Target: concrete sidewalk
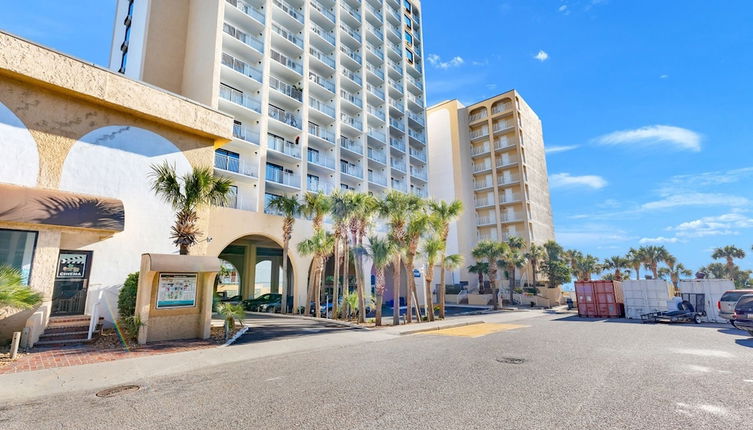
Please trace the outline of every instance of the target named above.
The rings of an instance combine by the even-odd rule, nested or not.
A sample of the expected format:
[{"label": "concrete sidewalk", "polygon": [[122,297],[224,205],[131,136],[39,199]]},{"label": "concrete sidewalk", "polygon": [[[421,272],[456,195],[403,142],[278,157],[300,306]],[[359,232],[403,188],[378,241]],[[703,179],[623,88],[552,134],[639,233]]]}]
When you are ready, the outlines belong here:
[{"label": "concrete sidewalk", "polygon": [[366,343],[390,340],[402,335],[428,330],[433,330],[483,322],[506,322],[542,316],[542,312],[531,311],[527,312],[503,312],[491,314],[457,317],[431,323],[405,325],[368,330],[346,330],[309,337],[301,337],[182,352],[76,366],[0,375],[0,403],[14,403],[25,402],[35,398],[68,392],[87,391],[95,392],[101,389],[129,383],[140,379],[185,373],[204,368],[274,356],[298,354],[316,350],[340,348]]}]

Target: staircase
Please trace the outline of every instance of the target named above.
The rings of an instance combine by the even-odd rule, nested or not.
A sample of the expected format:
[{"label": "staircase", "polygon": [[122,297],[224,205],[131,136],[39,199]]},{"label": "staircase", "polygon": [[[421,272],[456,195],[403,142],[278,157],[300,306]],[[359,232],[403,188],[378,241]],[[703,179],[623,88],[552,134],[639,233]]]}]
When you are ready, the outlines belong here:
[{"label": "staircase", "polygon": [[104,318],[99,318],[94,334],[91,340],[87,340],[91,316],[87,315],[73,316],[50,317],[49,322],[44,332],[33,346],[42,348],[53,347],[58,347],[83,344],[95,340],[101,329]]}]

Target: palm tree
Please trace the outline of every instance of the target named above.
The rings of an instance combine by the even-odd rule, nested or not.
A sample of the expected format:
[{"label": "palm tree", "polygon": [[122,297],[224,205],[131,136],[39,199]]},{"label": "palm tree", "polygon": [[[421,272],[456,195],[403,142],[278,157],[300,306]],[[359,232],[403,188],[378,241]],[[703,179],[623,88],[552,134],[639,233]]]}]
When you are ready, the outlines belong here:
[{"label": "palm tree", "polygon": [[[447,241],[449,234],[449,228],[450,224],[459,218],[463,211],[463,205],[461,201],[455,200],[450,203],[439,201],[433,201],[429,202],[432,217],[433,217],[439,237],[445,244],[445,248],[442,252],[441,261],[444,261]],[[439,318],[445,318],[445,293],[446,287],[445,282],[446,272],[443,267],[440,270],[440,286],[438,294],[439,308]]]},{"label": "palm tree", "polygon": [[590,281],[593,273],[599,272],[602,270],[598,258],[589,254],[581,257],[576,261],[576,271],[575,269],[576,277],[581,281]]},{"label": "palm tree", "polygon": [[245,316],[245,310],[241,304],[234,304],[227,302],[217,304],[217,312],[224,318],[224,338],[227,340],[231,331],[234,329],[236,320],[240,321],[241,325],[243,325],[243,319]]},{"label": "palm tree", "polygon": [[212,204],[217,205],[226,204],[231,192],[232,181],[221,177],[215,177],[212,168],[206,167],[196,167],[179,178],[173,166],[166,162],[160,165],[152,165],[150,175],[152,190],[176,211],[176,219],[171,231],[170,237],[179,248],[180,255],[188,255],[190,247],[196,244],[201,233],[197,225],[198,217],[197,211],[201,207]]},{"label": "palm tree", "polygon": [[546,252],[546,257],[541,265],[543,271],[546,275],[548,283],[548,288],[555,288],[564,283],[572,280],[572,276],[571,269],[568,263],[565,259],[568,255],[562,246],[553,240],[548,240],[543,246]]},{"label": "palm tree", "polygon": [[640,269],[645,259],[644,251],[644,247],[638,248],[640,249],[630,248],[626,256],[626,258],[631,268],[635,271],[636,275],[636,280],[640,280]]},{"label": "palm tree", "polygon": [[[358,193],[350,191],[344,194],[343,197],[341,210],[344,224],[343,225],[343,233],[342,237],[343,251],[343,296],[350,293],[350,259],[351,249],[355,247],[351,243],[351,239],[349,233],[351,224],[358,204],[357,197]],[[345,306],[346,302],[343,302],[343,306]]]},{"label": "palm tree", "polygon": [[507,270],[507,274],[509,287],[509,296],[510,304],[514,304],[514,289],[517,269],[521,268],[525,265],[526,260],[519,247],[519,242],[514,240],[511,243],[511,237],[506,244],[507,246],[504,253],[502,254],[501,259],[497,261],[497,264]]},{"label": "palm tree", "polygon": [[376,236],[370,236],[368,239],[368,244],[364,249],[364,253],[371,258],[376,272],[376,297],[375,326],[382,326],[382,308],[385,285],[385,267],[390,264],[397,250],[393,242],[387,239]]},{"label": "palm tree", "polygon": [[8,266],[0,266],[0,310],[6,307],[21,309],[29,309],[39,304],[42,300],[42,295],[32,290],[27,286],[23,285],[23,279],[22,274],[18,269]]},{"label": "palm tree", "polygon": [[427,305],[431,311],[426,311],[430,321],[434,321],[434,315],[432,303],[431,284],[433,280],[435,266],[440,255],[444,247],[444,243],[438,238],[434,237],[427,240],[424,245],[423,253],[426,260],[425,283],[425,290]]},{"label": "palm tree", "polygon": [[[408,310],[407,316],[407,322],[411,323],[411,303],[414,299],[417,313],[416,317],[420,323],[421,317],[415,285],[415,279],[413,276],[415,258],[418,253],[418,249],[420,240],[428,231],[431,226],[431,218],[424,212],[423,207],[426,203],[422,200],[418,201],[419,210],[410,215],[406,228],[405,266],[408,277],[407,306]],[[427,308],[427,316],[429,311]]]},{"label": "palm tree", "polygon": [[651,270],[654,279],[658,279],[658,264],[665,261],[670,254],[669,253],[664,246],[649,246],[640,248],[643,250],[642,254],[644,259],[643,262],[649,270]]},{"label": "palm tree", "polygon": [[564,260],[569,267],[573,275],[577,278],[577,274],[578,270],[577,264],[580,259],[583,258],[583,254],[577,250],[568,250],[561,253]]},{"label": "palm tree", "polygon": [[[351,201],[352,212],[349,225],[351,236],[353,241],[354,259],[354,265],[356,272],[356,283],[359,309],[366,309],[365,298],[364,272],[363,261],[363,242],[378,204],[376,198],[364,193],[352,194]],[[358,317],[359,322],[365,322],[365,312],[359,312]]]},{"label": "palm tree", "polygon": [[332,253],[334,245],[334,237],[330,233],[320,230],[315,233],[312,237],[304,240],[297,245],[298,252],[303,256],[313,255],[314,258],[312,264],[314,268],[314,274],[309,281],[308,301],[304,311],[306,315],[310,315],[310,306],[307,304],[314,300],[316,316],[320,318],[321,300],[321,281],[325,266],[326,257]]},{"label": "palm tree", "polygon": [[745,251],[733,245],[729,245],[719,248],[717,248],[713,251],[712,258],[716,260],[719,259],[726,259],[727,270],[730,276],[731,277],[735,271],[735,266],[734,259],[740,259],[745,258]]},{"label": "palm tree", "polygon": [[[330,209],[334,224],[333,228],[334,232],[334,260],[333,295],[333,317],[337,319],[338,313],[338,307],[340,295],[340,281],[341,263],[343,251],[343,239],[347,237],[346,228],[346,224],[348,216],[347,204],[344,194],[338,191],[332,194],[330,198],[331,202]],[[343,291],[347,288],[344,286]]]},{"label": "palm tree", "polygon": [[613,279],[617,281],[622,281],[622,270],[627,267],[630,263],[627,258],[619,256],[612,256],[612,257],[605,259],[602,266],[604,270],[614,271]]},{"label": "palm tree", "polygon": [[470,273],[474,273],[478,276],[479,288],[479,292],[483,291],[484,287],[483,283],[484,281],[483,277],[488,271],[488,264],[485,262],[478,262],[474,264],[467,267],[467,269]]},{"label": "palm tree", "polygon": [[477,261],[481,260],[487,263],[487,274],[492,291],[493,297],[493,307],[496,311],[499,308],[498,291],[496,283],[497,277],[497,262],[503,255],[507,253],[508,247],[506,243],[495,242],[493,241],[485,240],[479,242],[473,250],[472,255]]},{"label": "palm tree", "polygon": [[528,250],[524,256],[529,263],[531,267],[532,271],[532,279],[533,287],[536,288],[537,286],[537,275],[540,268],[540,263],[545,257],[546,250],[542,246],[534,244],[531,244]]},{"label": "palm tree", "polygon": [[658,270],[659,276],[668,277],[676,288],[682,276],[690,276],[694,273],[691,270],[686,268],[682,263],[673,264],[669,267],[663,267]]},{"label": "palm tree", "polygon": [[[282,226],[283,246],[283,256],[282,287],[281,292],[282,296],[281,305],[281,313],[287,313],[288,263],[289,244],[291,239],[295,216],[300,212],[301,204],[295,196],[276,195],[269,200],[268,208],[284,217]],[[306,303],[304,306],[307,312],[309,308],[309,303]]]},{"label": "palm tree", "polygon": [[699,272],[708,274],[710,278],[717,279],[722,279],[726,278],[728,274],[727,269],[725,265],[721,263],[711,263],[706,266],[699,268]]},{"label": "palm tree", "polygon": [[[379,211],[382,216],[388,219],[390,230],[389,238],[394,242],[396,247],[400,250],[404,248],[406,241],[406,229],[408,216],[414,212],[420,198],[416,196],[403,193],[393,190],[388,193],[380,203],[379,207]],[[401,276],[401,262],[402,264],[401,252],[395,252],[393,259],[393,298],[394,302],[393,317],[393,325],[398,325],[399,321]]]},{"label": "palm tree", "polygon": [[322,229],[324,218],[330,211],[332,206],[332,200],[324,194],[320,192],[308,192],[304,195],[300,210],[303,215],[312,220],[314,230],[317,231]]}]

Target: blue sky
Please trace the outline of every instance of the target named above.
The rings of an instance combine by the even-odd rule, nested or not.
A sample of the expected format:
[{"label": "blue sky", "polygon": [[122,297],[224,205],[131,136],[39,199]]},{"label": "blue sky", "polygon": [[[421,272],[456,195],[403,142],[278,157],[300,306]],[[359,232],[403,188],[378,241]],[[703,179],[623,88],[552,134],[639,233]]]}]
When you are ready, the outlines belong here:
[{"label": "blue sky", "polygon": [[[605,0],[472,0],[472,7],[461,8],[448,0],[425,0],[423,16],[428,97],[428,104],[455,97],[468,104],[515,87],[543,120],[556,232],[560,243],[603,257],[622,254],[631,246],[661,243],[693,269],[709,262],[712,247],[734,243],[752,254],[753,236],[753,43],[753,2],[746,0],[705,1]],[[20,2],[1,0],[0,28],[91,62],[107,65],[115,0],[96,0]],[[753,266],[751,255],[742,265]]]}]

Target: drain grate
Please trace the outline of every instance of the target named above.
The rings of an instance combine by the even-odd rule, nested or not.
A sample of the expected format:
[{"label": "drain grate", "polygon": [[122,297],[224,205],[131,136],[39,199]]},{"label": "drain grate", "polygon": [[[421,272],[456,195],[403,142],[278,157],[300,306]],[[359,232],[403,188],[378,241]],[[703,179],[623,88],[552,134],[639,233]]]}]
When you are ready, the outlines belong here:
[{"label": "drain grate", "polygon": [[500,358],[497,358],[496,361],[500,363],[507,364],[521,364],[525,362],[526,360],[522,358],[504,357]]},{"label": "drain grate", "polygon": [[139,391],[140,386],[136,385],[124,385],[110,388],[97,392],[96,395],[97,397],[106,398],[113,397],[131,392]]}]

